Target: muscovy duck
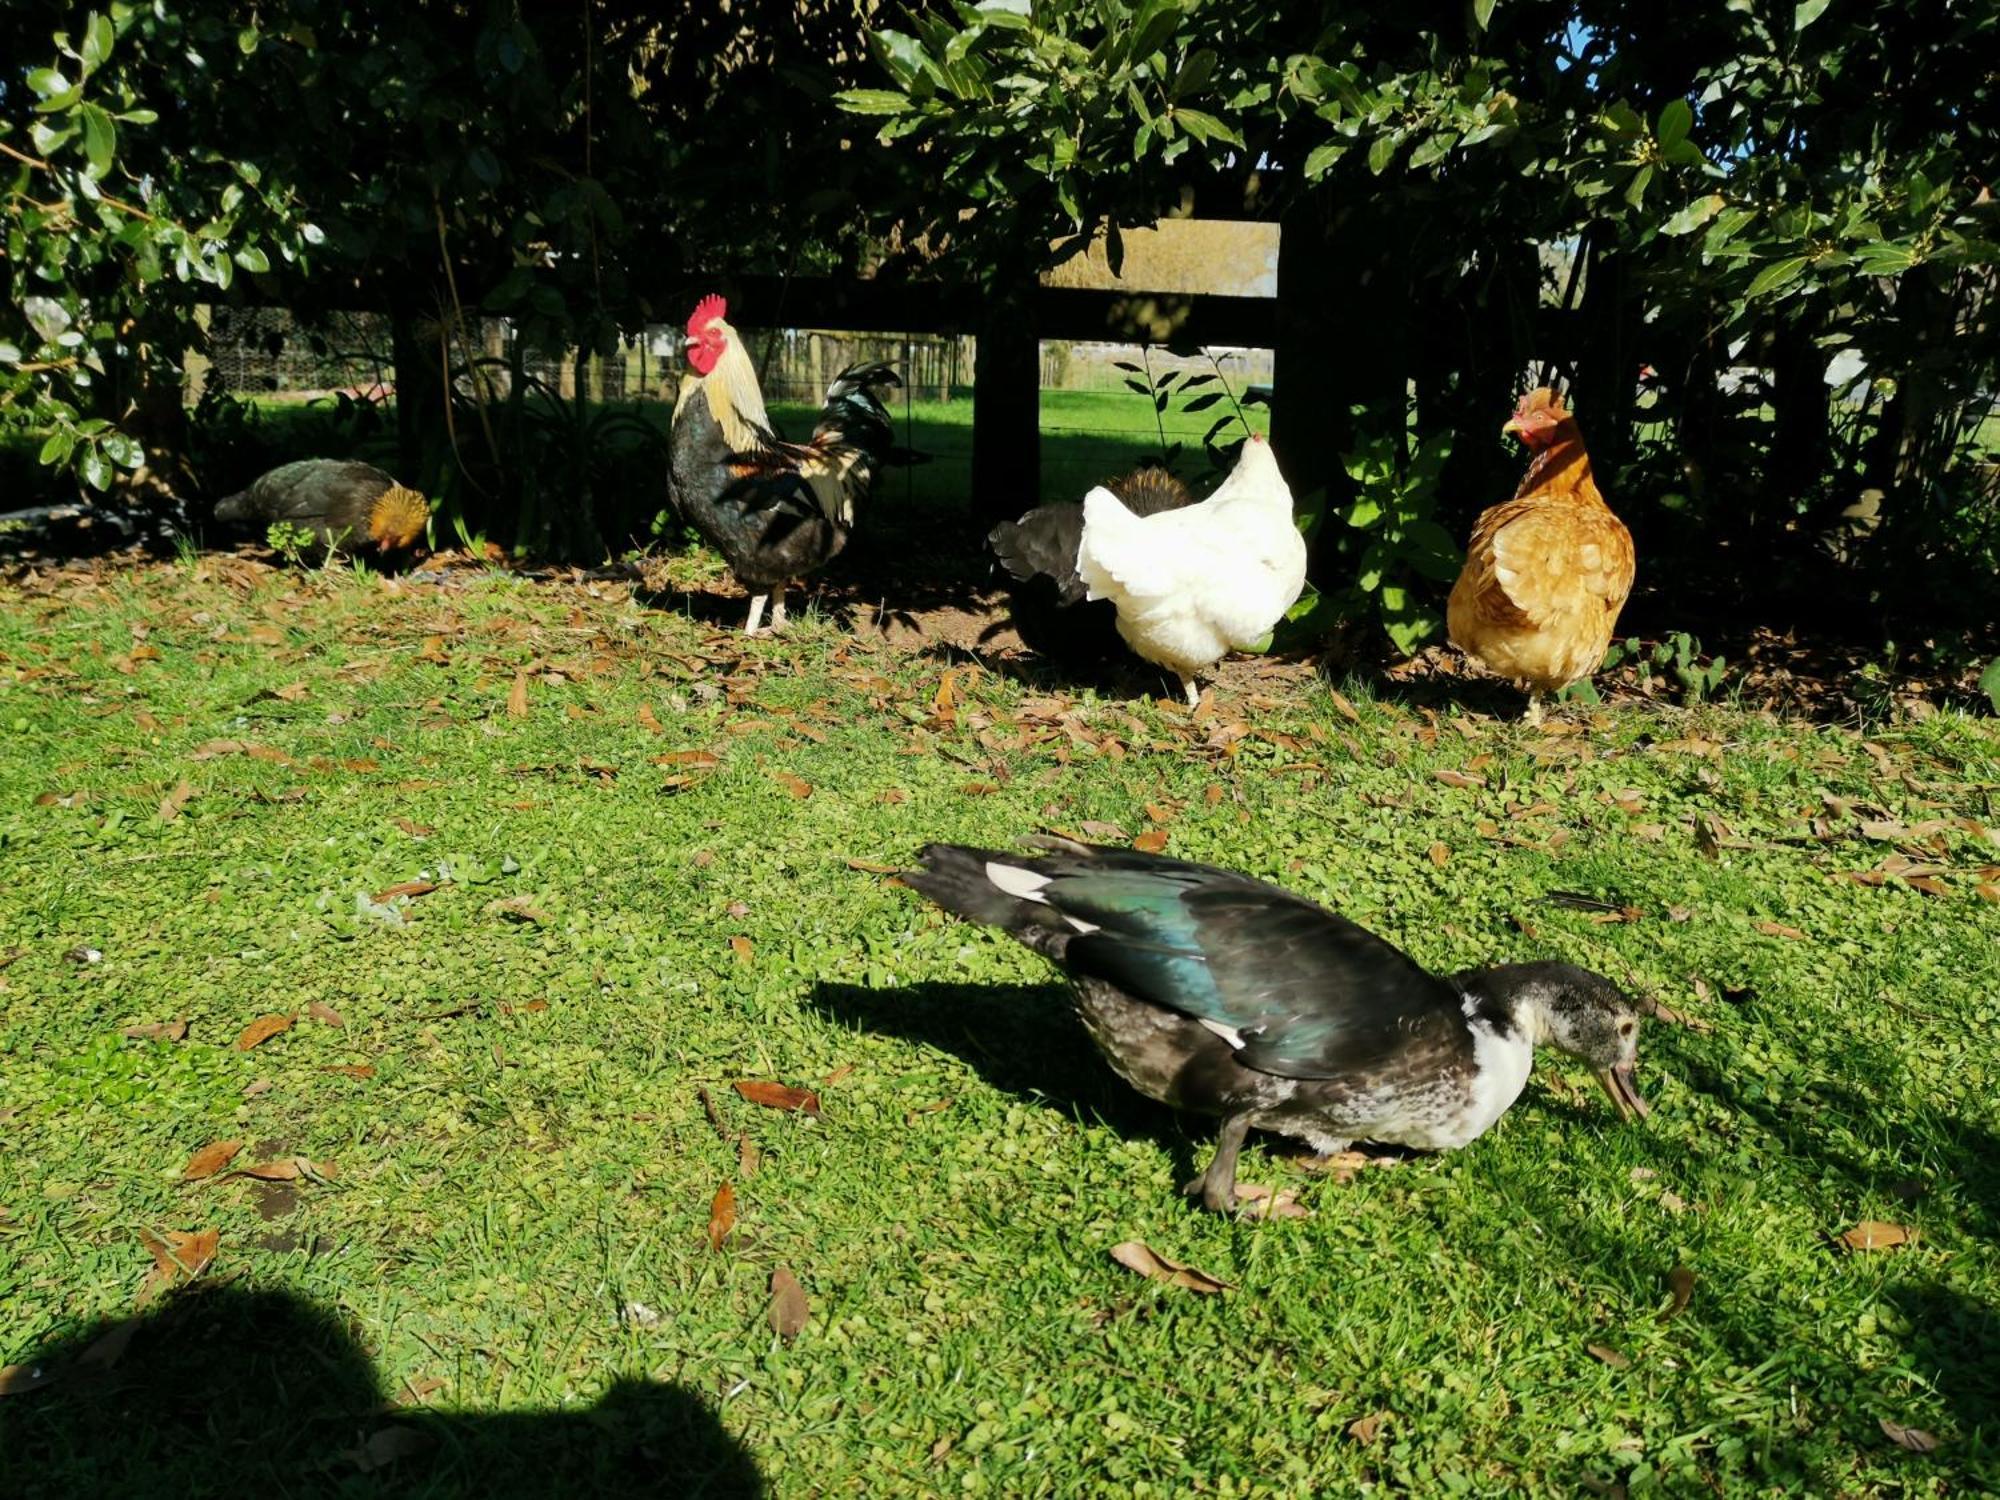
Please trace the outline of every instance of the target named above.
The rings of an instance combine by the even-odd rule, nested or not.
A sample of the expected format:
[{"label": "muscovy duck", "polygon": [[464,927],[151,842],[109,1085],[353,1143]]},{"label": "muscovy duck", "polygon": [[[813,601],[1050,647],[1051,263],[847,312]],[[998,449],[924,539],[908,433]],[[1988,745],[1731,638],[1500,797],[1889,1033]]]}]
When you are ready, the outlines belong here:
[{"label": "muscovy duck", "polygon": [[[1022,642],[1042,656],[1074,663],[1095,662],[1122,655],[1115,608],[1108,600],[1090,600],[1076,563],[1084,526],[1084,510],[1080,502],[1056,502],[1031,509],[1014,522],[1003,522],[988,532],[987,543],[1009,579],[1010,615]],[[1196,499],[1184,483],[1162,466],[1152,462],[1107,482],[1107,487],[1131,514],[1142,517],[1193,505]]]},{"label": "muscovy duck", "polygon": [[950,844],[929,845],[902,881],[961,918],[999,927],[1067,972],[1084,1025],[1112,1067],[1142,1094],[1173,1106],[1222,1118],[1217,1150],[1207,1170],[1185,1190],[1213,1212],[1234,1209],[1236,1160],[1251,1125],[1298,1138],[1329,1154],[1362,1140],[1441,1151],[1463,1146],[1490,1128],[1523,1091],[1537,1044],[1548,1043],[1591,1066],[1622,1118],[1649,1113],[1635,1083],[1638,1007],[1607,978],[1562,962],[1531,962],[1434,976],[1389,943],[1312,901],[1251,877],[1210,866],[1043,836],[1032,841],[1047,853],[1025,856]]},{"label": "muscovy duck", "polygon": [[373,465],[353,460],[305,459],[282,465],[258,477],[247,489],[217,501],[213,514],[218,522],[287,522],[311,532],[322,544],[334,548],[372,548],[380,554],[408,549],[424,536],[431,511],[425,498]]}]

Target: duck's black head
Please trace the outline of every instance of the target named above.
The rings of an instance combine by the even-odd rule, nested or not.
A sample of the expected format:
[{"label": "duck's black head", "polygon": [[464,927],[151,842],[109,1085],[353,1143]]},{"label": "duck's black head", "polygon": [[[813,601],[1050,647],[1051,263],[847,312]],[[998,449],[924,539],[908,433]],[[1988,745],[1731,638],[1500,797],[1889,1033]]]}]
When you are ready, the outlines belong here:
[{"label": "duck's black head", "polygon": [[1650,1111],[1635,1086],[1636,1055],[1640,1013],[1638,1005],[1605,976],[1562,962],[1536,962],[1496,967],[1459,976],[1465,993],[1505,1008],[1513,1022],[1537,1042],[1547,1042],[1590,1066],[1622,1117],[1644,1116]]}]

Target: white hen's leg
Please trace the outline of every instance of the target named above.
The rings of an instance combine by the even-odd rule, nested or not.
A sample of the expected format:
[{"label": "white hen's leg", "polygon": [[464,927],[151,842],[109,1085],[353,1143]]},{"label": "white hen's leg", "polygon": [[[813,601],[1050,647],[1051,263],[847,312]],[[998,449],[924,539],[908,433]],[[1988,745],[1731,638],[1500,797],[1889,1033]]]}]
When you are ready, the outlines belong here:
[{"label": "white hen's leg", "polygon": [[781,585],[774,589],[772,597],[770,628],[774,634],[784,630],[787,623],[787,614],[785,600],[786,588]]},{"label": "white hen's leg", "polygon": [[1530,727],[1539,727],[1543,721],[1542,695],[1540,691],[1531,689],[1524,721]]},{"label": "white hen's leg", "polygon": [[758,634],[768,596],[760,593],[752,596],[744,632],[748,637]]},{"label": "white hen's leg", "polygon": [[1190,674],[1179,674],[1182,685],[1187,698],[1190,709],[1198,708],[1201,700],[1201,691],[1194,677]]}]

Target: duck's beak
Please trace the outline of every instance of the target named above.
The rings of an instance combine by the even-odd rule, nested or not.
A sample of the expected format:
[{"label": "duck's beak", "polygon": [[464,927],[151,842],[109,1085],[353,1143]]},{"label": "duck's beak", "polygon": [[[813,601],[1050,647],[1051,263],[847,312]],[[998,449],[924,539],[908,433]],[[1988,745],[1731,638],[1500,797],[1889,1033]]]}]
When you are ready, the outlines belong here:
[{"label": "duck's beak", "polygon": [[1651,1110],[1637,1090],[1635,1075],[1636,1063],[1628,1061],[1611,1068],[1597,1071],[1595,1075],[1623,1119],[1645,1118]]}]

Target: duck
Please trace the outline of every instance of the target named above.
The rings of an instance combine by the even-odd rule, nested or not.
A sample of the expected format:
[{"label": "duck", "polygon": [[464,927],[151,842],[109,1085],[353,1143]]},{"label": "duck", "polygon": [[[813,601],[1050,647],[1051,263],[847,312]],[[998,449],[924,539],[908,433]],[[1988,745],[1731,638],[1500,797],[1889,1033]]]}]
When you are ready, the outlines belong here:
[{"label": "duck", "polygon": [[1041,835],[1026,855],[947,843],[928,844],[900,881],[962,919],[1000,929],[1065,972],[1084,1028],[1115,1072],[1148,1099],[1220,1120],[1215,1155],[1184,1192],[1212,1213],[1235,1211],[1237,1159],[1251,1127],[1300,1139],[1327,1155],[1362,1141],[1443,1153],[1465,1146],[1493,1127],[1523,1092],[1537,1046],[1549,1045],[1586,1063],[1623,1120],[1651,1113],[1635,1081],[1640,1006],[1601,974],[1563,962],[1533,960],[1435,975],[1381,937],[1309,899],[1243,873],[1159,855]]}]

